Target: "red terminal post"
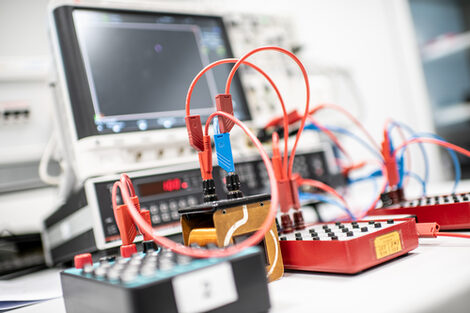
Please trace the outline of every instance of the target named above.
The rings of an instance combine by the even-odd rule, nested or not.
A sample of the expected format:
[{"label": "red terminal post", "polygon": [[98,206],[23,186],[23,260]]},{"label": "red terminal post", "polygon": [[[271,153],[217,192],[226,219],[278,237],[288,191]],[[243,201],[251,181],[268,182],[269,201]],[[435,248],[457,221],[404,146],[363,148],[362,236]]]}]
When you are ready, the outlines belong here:
[{"label": "red terminal post", "polygon": [[134,253],[137,253],[137,249],[135,244],[131,244],[127,245],[123,245],[120,247],[120,251],[121,255],[123,258],[127,258],[131,257]]},{"label": "red terminal post", "polygon": [[[293,217],[294,219],[293,226],[295,230],[300,230],[305,228],[305,225],[302,212],[300,209],[300,203],[298,193],[298,186],[295,178],[291,178],[278,181],[279,197],[280,207],[282,212],[287,215],[290,209],[294,209]],[[292,231],[288,226],[285,232]],[[287,218],[283,218],[286,219],[280,221],[287,222]],[[286,225],[282,225],[283,231]]]},{"label": "red terminal post", "polygon": [[434,222],[432,223],[417,223],[416,226],[418,237],[423,238],[436,238],[440,228],[439,224],[438,224]]},{"label": "red terminal post", "polygon": [[281,229],[282,233],[286,233],[285,234],[293,232],[294,230],[293,222],[288,213],[283,213],[281,216]]},{"label": "red terminal post", "polygon": [[303,216],[302,210],[298,209],[297,210],[293,212],[294,228],[297,230],[302,230],[306,228],[305,222]]},{"label": "red terminal post", "polygon": [[185,117],[185,121],[188,134],[189,142],[192,147],[198,151],[204,151],[203,132],[202,126],[201,119],[199,115],[190,115]]},{"label": "red terminal post", "polygon": [[83,254],[75,255],[74,260],[74,264],[76,269],[81,269],[86,265],[88,264],[91,265],[93,264],[92,257],[90,253],[85,253]]},{"label": "red terminal post", "polygon": [[392,188],[397,186],[399,182],[399,178],[398,167],[395,159],[391,152],[390,145],[389,137],[387,132],[385,129],[384,134],[384,140],[382,143],[382,153],[384,158],[384,162],[387,170],[388,181],[390,186]]},{"label": "red terminal post", "polygon": [[[225,112],[231,115],[233,115],[233,107],[232,98],[230,94],[220,94],[215,97],[216,105],[217,110]],[[219,120],[219,125],[220,133],[229,133],[233,127],[235,123],[227,118],[219,116],[218,118]]]}]

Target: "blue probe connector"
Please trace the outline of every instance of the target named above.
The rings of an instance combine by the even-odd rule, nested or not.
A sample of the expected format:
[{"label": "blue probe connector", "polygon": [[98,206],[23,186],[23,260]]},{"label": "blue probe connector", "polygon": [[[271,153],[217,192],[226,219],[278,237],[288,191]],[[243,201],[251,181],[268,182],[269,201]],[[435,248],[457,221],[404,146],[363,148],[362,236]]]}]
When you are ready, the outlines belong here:
[{"label": "blue probe connector", "polygon": [[218,164],[222,168],[228,173],[231,173],[235,171],[235,169],[232,151],[230,139],[230,133],[222,133],[220,134],[215,134],[214,139]]}]

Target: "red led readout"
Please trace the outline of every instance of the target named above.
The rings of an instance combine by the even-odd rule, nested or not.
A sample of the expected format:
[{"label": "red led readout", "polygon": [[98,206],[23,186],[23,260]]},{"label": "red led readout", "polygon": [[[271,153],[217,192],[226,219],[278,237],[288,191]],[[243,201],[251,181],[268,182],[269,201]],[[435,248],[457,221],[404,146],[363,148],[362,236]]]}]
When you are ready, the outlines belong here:
[{"label": "red led readout", "polygon": [[181,189],[181,180],[178,178],[174,178],[176,179],[171,179],[164,181],[163,182],[163,190],[167,192],[176,191]]},{"label": "red led readout", "polygon": [[187,182],[183,181],[179,178],[174,178],[161,181],[153,181],[146,183],[137,185],[139,193],[139,196],[144,197],[150,196],[154,196],[165,193],[171,192],[175,192],[183,190],[190,188]]}]

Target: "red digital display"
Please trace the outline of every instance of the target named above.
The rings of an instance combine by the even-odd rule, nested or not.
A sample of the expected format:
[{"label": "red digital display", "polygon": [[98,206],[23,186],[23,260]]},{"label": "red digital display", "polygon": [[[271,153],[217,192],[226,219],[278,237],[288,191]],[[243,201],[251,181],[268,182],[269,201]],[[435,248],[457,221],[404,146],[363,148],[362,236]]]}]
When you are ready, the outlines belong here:
[{"label": "red digital display", "polygon": [[178,178],[168,179],[163,181],[151,182],[138,185],[139,194],[143,197],[149,196],[156,195],[169,192],[173,192],[188,188],[187,182],[183,182]]},{"label": "red digital display", "polygon": [[163,190],[167,192],[176,191],[181,189],[181,180],[177,178],[173,178],[175,179],[168,179],[170,180],[163,181]]}]

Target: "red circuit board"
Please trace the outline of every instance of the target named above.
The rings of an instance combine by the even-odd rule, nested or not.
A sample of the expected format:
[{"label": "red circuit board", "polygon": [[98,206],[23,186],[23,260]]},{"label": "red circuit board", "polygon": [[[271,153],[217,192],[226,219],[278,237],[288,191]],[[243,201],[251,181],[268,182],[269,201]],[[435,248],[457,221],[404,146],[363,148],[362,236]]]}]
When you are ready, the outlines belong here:
[{"label": "red circuit board", "polygon": [[445,195],[425,197],[413,200],[403,202],[399,205],[376,209],[369,211],[369,215],[383,215],[410,214],[416,216],[417,222],[420,223],[425,223],[434,222],[440,225],[440,229],[444,230],[461,229],[470,229],[470,193],[460,193],[462,194]]},{"label": "red circuit board", "polygon": [[406,219],[365,221],[341,223],[331,223],[314,225],[304,230],[280,235],[280,241],[285,269],[312,271],[354,274],[407,253],[418,247],[418,240],[415,219]]}]

